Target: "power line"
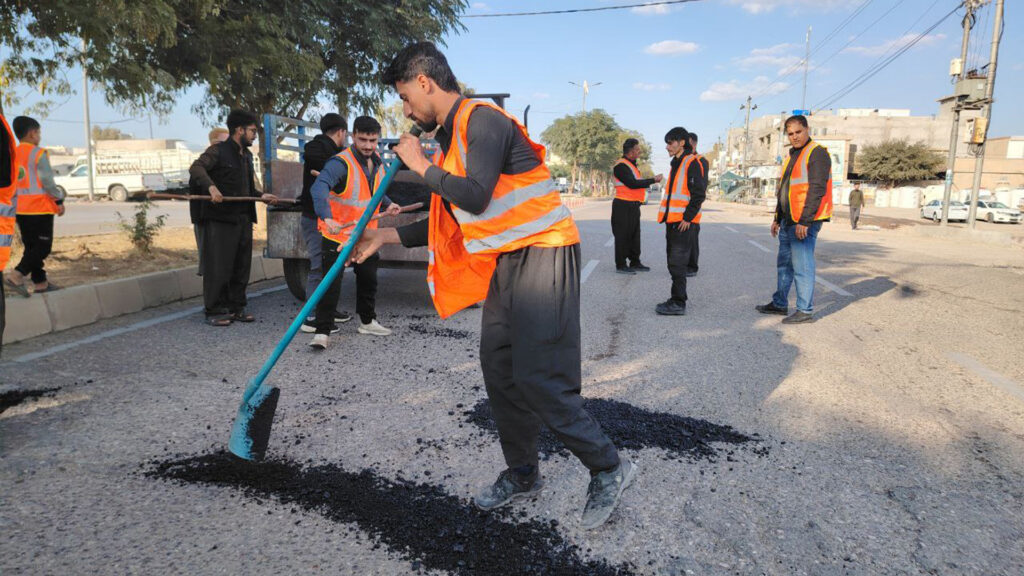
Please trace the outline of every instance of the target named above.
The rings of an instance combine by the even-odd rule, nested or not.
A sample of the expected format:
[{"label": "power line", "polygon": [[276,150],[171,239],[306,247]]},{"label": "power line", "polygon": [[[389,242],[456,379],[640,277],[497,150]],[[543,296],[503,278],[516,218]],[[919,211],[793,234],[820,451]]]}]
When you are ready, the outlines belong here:
[{"label": "power line", "polygon": [[511,17],[562,14],[592,12],[636,8],[652,6],[669,5],[695,2],[700,0],[664,0],[662,1],[649,2],[634,4],[590,8],[544,11],[509,13],[499,13],[466,15],[462,15],[461,18],[478,18]]},{"label": "power line", "polygon": [[812,108],[816,111],[826,108],[835,102],[847,95],[877,74],[919,42],[932,31],[940,25],[957,11],[962,6],[958,6],[945,15],[938,21],[917,36],[883,61],[872,65],[863,73],[851,82],[828,97],[821,103]]}]

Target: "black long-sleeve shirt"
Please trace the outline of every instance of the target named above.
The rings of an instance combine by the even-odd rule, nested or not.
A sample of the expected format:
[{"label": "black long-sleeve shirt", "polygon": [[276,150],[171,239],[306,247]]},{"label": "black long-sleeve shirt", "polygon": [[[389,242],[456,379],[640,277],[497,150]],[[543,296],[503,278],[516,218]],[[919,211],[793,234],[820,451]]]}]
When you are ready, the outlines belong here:
[{"label": "black long-sleeve shirt", "polygon": [[314,139],[306,143],[303,149],[303,185],[301,193],[298,199],[304,215],[315,218],[316,214],[310,188],[317,178],[310,171],[315,170],[320,173],[329,159],[343,150],[337,146],[331,138],[323,134],[318,134]]},{"label": "black long-sleeve shirt", "polygon": [[791,148],[789,162],[780,182],[777,195],[777,203],[775,217],[776,223],[798,224],[807,226],[814,222],[814,218],[827,191],[827,184],[831,171],[831,159],[826,149],[820,146],[811,152],[808,159],[808,179],[809,187],[802,213],[798,222],[793,221],[790,211],[788,190],[791,173],[799,155],[812,142],[810,140],[801,148]]},{"label": "black long-sleeve shirt", "polygon": [[[647,179],[636,179],[632,170],[626,165],[622,163],[617,163],[613,169],[613,174],[618,181],[628,188],[633,189],[645,189],[655,183],[655,179],[651,178]],[[634,163],[623,155],[625,160],[635,167]]]},{"label": "black long-sleeve shirt", "polygon": [[[704,162],[697,161],[690,162],[685,175],[690,196],[688,203],[683,215],[683,221],[692,222],[699,212],[702,205],[706,198],[707,176]],[[672,182],[679,170],[683,160],[688,154],[684,154],[671,159],[671,168],[668,182]],[[666,196],[670,201],[671,190],[666,191]]]},{"label": "black long-sleeve shirt", "polygon": [[[513,121],[500,112],[488,107],[478,107],[472,112],[467,126],[466,177],[461,177],[450,173],[437,166],[430,166],[424,174],[424,179],[434,192],[440,195],[449,209],[449,203],[471,214],[481,214],[489,204],[499,177],[503,174],[521,174],[534,169],[542,163],[527,139]],[[397,229],[403,245],[410,247],[427,245],[428,229],[427,219]],[[459,97],[435,136],[445,156],[451,151],[455,116],[465,98]]]},{"label": "black long-sleeve shirt", "polygon": [[[209,188],[215,185],[224,197],[251,197],[260,195],[255,188],[253,158],[248,149],[242,149],[232,138],[228,140],[212,145],[195,160],[189,170],[190,176],[198,187],[204,194],[208,194]],[[200,219],[230,222],[237,222],[240,217],[247,216],[252,223],[256,223],[256,212],[254,202],[224,202],[220,203],[204,202],[201,206]]]}]

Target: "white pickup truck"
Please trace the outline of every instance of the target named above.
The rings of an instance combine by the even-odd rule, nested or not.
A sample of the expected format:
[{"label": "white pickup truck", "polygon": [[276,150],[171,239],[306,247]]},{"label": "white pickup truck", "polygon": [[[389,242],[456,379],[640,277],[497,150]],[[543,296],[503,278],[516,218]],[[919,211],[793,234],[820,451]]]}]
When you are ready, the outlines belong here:
[{"label": "white pickup truck", "polygon": [[[127,200],[131,197],[141,195],[149,191],[157,191],[166,189],[166,180],[163,174],[131,173],[106,173],[94,171],[93,186],[94,194],[99,196],[106,195],[110,200],[122,202]],[[54,177],[54,180],[58,188],[62,189],[68,197],[79,196],[87,196],[89,192],[88,165],[78,165],[67,175]]]}]

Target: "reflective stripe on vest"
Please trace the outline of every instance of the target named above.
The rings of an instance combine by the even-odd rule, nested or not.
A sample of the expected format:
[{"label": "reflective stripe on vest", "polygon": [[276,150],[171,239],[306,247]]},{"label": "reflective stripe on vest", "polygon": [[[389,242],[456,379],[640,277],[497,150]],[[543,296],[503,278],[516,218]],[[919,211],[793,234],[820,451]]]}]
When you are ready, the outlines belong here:
[{"label": "reflective stripe on vest", "polygon": [[[799,222],[803,212],[810,186],[808,168],[810,156],[814,149],[819,147],[827,153],[828,149],[815,142],[811,141],[799,154],[791,172],[786,193],[789,199],[790,217],[793,222]],[[831,219],[833,207],[832,190],[832,181],[831,172],[829,172],[825,194],[814,217],[813,221]],[[791,154],[782,165],[780,175],[780,188],[776,193],[781,194],[782,180],[789,163],[792,159]]]},{"label": "reflective stripe on vest", "polygon": [[568,246],[579,242],[579,233],[569,211],[564,205],[544,162],[546,150],[542,145],[532,141],[522,124],[499,108],[484,102],[464,100],[456,112],[449,154],[435,153],[433,161],[452,175],[466,177],[467,131],[471,112],[479,106],[487,106],[500,112],[514,123],[538,156],[540,164],[526,173],[513,175],[500,174],[492,194],[492,199],[482,214],[474,215],[452,204],[450,213],[437,193],[431,195],[429,225],[428,288],[439,315],[444,318],[485,299],[499,255],[528,246],[549,247]]},{"label": "reflective stripe on vest", "polygon": [[[374,191],[381,182],[383,170],[377,169],[372,189],[369,183],[364,166],[359,162],[350,148],[348,148],[335,156],[346,164],[347,175],[343,190],[339,193],[331,190],[328,195],[328,202],[332,215],[332,219],[343,225],[358,220],[369,205]],[[318,229],[324,237],[343,245],[349,238],[352,229],[348,228],[336,234],[330,234],[324,221],[318,218]],[[372,229],[377,228],[377,221],[371,220],[366,227]]]},{"label": "reflective stripe on vest", "polygon": [[57,213],[57,204],[53,197],[49,195],[43,187],[38,175],[38,164],[42,156],[47,153],[45,148],[22,142],[16,149],[17,164],[24,170],[24,174],[19,178],[16,189],[17,200],[17,215],[45,215]]},{"label": "reflective stripe on vest", "polygon": [[[690,164],[697,160],[703,174],[703,165],[699,163],[699,155],[692,154],[684,157],[674,179],[670,179],[667,188],[667,192],[661,202],[658,217],[658,223],[677,223],[682,221],[690,199],[687,176]],[[697,215],[693,218],[692,223],[700,223],[702,213],[699,210]]]},{"label": "reflective stripe on vest", "polygon": [[[644,188],[636,189],[627,187],[623,183],[613,176],[613,184],[615,188],[615,198],[627,201],[636,201],[643,202],[647,193]],[[637,167],[632,162],[625,158],[620,158],[615,166],[622,164],[626,165],[630,170],[636,180],[641,179],[641,174]]]}]

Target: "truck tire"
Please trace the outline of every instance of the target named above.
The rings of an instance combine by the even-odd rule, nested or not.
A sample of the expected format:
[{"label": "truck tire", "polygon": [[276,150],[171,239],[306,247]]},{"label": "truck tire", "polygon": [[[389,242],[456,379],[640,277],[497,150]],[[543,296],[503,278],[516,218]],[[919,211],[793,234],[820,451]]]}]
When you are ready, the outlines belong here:
[{"label": "truck tire", "polygon": [[128,191],[123,185],[115,184],[108,189],[108,197],[111,201],[120,202],[126,202],[128,199]]},{"label": "truck tire", "polygon": [[307,299],[305,294],[307,279],[310,268],[309,259],[287,258],[283,260],[284,277],[289,290],[296,299],[303,302]]}]

